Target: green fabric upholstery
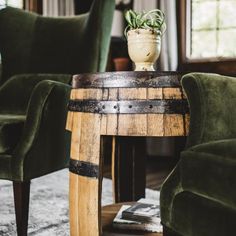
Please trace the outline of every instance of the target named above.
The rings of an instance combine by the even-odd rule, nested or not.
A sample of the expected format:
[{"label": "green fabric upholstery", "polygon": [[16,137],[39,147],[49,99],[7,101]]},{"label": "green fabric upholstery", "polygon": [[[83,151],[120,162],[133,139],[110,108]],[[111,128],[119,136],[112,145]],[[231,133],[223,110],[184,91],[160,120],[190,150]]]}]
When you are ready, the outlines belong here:
[{"label": "green fabric upholstery", "polygon": [[14,161],[12,164],[13,180],[28,180],[59,169],[66,166],[69,156],[66,149],[69,145],[68,133],[66,133],[61,127],[65,128],[66,116],[66,109],[69,96],[70,88],[63,83],[45,80],[39,83],[34,89],[29,103],[26,122],[25,123],[24,131],[17,147],[12,154]]},{"label": "green fabric upholstery", "polygon": [[172,213],[172,222],[171,226],[178,232],[185,236],[222,236],[235,235],[235,230],[236,214],[235,210],[216,201],[191,192],[183,191],[175,196],[173,204]]},{"label": "green fabric upholstery", "polygon": [[0,157],[0,168],[1,178],[4,179],[11,180],[12,178],[11,164],[12,156],[10,155],[5,154],[1,154]]},{"label": "green fabric upholstery", "polygon": [[12,153],[12,152],[16,146],[21,136],[23,129],[26,116],[22,115],[3,114],[2,116],[0,113],[0,156],[2,152],[3,153]]},{"label": "green fabric upholstery", "polygon": [[0,81],[2,81],[2,65],[0,63]]},{"label": "green fabric upholstery", "polygon": [[64,17],[58,18],[42,17],[32,13],[27,13],[21,10],[9,7],[0,11],[0,32],[4,32],[0,34],[0,50],[2,57],[2,84],[12,76],[17,74],[40,73],[72,74],[90,72],[104,71],[106,64],[108,51],[109,47],[112,18],[115,4],[113,0],[95,0],[92,6],[90,13],[74,17]]},{"label": "green fabric upholstery", "polygon": [[48,80],[61,82],[67,84],[69,84],[71,80],[71,75],[51,74],[24,74],[18,75],[13,76],[3,84],[0,88],[0,112],[3,114],[12,114],[25,115],[27,111],[28,104],[33,90],[36,85],[40,82],[44,80]]},{"label": "green fabric upholstery", "polygon": [[[221,155],[221,153],[217,154],[217,155],[207,152],[207,148],[204,152],[184,151],[180,163],[180,171],[181,181],[183,189],[190,191],[216,199],[226,205],[234,206],[236,210],[236,191],[231,191],[236,188],[236,176],[235,172],[236,168],[236,158],[235,160],[236,147],[235,150],[229,155]],[[235,148],[236,140],[232,141],[234,142],[229,141]],[[220,146],[223,144],[215,143],[209,145],[213,145]],[[229,150],[227,153],[229,154]]]},{"label": "green fabric upholstery", "polygon": [[65,131],[67,108],[70,90],[70,83],[73,74],[89,72],[96,72],[105,70],[108,53],[112,20],[115,4],[114,0],[94,0],[93,4],[89,13],[73,17],[64,17],[54,18],[41,16],[10,7],[0,10],[0,51],[2,59],[0,89],[0,178],[16,181],[27,181],[66,167],[69,159],[70,133]]},{"label": "green fabric upholstery", "polygon": [[223,76],[215,74],[193,73],[182,78],[182,83],[187,95],[189,101],[191,113],[190,132],[187,144],[187,147],[211,141],[223,139],[234,138],[236,137],[236,111],[235,107],[236,101],[236,78]]},{"label": "green fabric upholstery", "polygon": [[161,206],[161,219],[164,226],[181,235],[186,236],[209,236],[234,235],[235,231],[234,227],[236,220],[236,118],[236,78],[223,76],[214,74],[192,73],[183,77],[182,84],[187,95],[190,107],[190,130],[186,148],[181,154],[181,158],[175,169],[169,176],[164,183],[161,190],[160,202]]}]

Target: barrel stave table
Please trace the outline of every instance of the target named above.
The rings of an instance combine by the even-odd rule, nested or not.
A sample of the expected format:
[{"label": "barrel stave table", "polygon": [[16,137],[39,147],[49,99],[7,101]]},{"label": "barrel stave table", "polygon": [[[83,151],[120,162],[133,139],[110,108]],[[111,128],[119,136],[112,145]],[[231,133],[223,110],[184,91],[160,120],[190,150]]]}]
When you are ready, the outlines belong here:
[{"label": "barrel stave table", "polygon": [[[102,161],[103,137],[108,135],[113,137],[112,144],[112,169],[114,196],[116,202],[127,200],[135,200],[144,195],[145,187],[145,173],[144,169],[145,157],[145,153],[144,142],[139,138],[147,137],[186,136],[188,131],[189,119],[187,102],[181,87],[180,82],[181,75],[176,73],[138,72],[114,72],[112,73],[102,73],[75,75],[73,81],[66,129],[72,132],[71,146],[70,177],[70,224],[72,236],[92,236],[101,235],[101,215]],[[123,173],[128,179],[122,178]]]}]

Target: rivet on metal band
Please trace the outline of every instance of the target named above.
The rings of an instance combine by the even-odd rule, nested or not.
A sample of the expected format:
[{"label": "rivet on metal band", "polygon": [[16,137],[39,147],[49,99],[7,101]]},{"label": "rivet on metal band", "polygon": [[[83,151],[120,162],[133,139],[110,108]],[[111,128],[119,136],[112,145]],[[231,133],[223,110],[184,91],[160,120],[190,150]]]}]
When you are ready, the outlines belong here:
[{"label": "rivet on metal band", "polygon": [[82,176],[84,176],[92,178],[98,178],[99,176],[99,166],[92,163],[82,161],[71,159],[70,158],[69,170],[73,173]]},{"label": "rivet on metal band", "polygon": [[149,114],[147,113],[154,114],[185,114],[189,112],[187,100],[178,99],[168,99],[164,100],[160,99],[161,100],[141,100],[119,101],[108,101],[86,100],[70,100],[68,106],[69,111],[80,112],[90,113],[109,114]]}]

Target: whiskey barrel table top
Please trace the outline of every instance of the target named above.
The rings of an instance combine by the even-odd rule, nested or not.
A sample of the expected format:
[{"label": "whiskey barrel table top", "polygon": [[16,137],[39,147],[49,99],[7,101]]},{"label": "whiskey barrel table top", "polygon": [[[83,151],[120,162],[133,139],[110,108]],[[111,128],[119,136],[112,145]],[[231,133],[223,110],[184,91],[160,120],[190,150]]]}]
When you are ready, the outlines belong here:
[{"label": "whiskey barrel table top", "polygon": [[121,230],[115,229],[112,225],[113,220],[120,209],[122,205],[131,205],[135,203],[133,202],[130,202],[126,203],[121,203],[109,205],[102,207],[102,222],[103,232],[103,236],[132,236],[136,235],[145,236],[162,236],[162,233],[154,233],[141,231],[127,230]]},{"label": "whiskey barrel table top", "polygon": [[143,144],[142,137],[184,137],[188,134],[189,118],[189,114],[187,101],[180,84],[181,74],[170,72],[112,72],[108,73],[81,74],[73,76],[72,87],[68,109],[69,109],[66,129],[71,131],[70,190],[70,218],[71,236],[96,236],[101,235],[102,231],[101,222],[101,186],[102,175],[103,137],[108,136],[113,136],[112,149],[112,169],[114,197],[116,202],[123,201],[136,200],[140,197],[144,197],[145,183],[145,174],[144,167],[145,147]]},{"label": "whiskey barrel table top", "polygon": [[165,72],[161,73],[155,72],[108,72],[106,73],[84,74],[73,76],[71,99],[69,105],[68,129],[71,130],[72,121],[74,112],[83,112],[86,116],[97,114],[100,118],[100,131],[101,135],[140,136],[187,136],[189,121],[187,100],[180,85],[181,74],[173,72]]}]

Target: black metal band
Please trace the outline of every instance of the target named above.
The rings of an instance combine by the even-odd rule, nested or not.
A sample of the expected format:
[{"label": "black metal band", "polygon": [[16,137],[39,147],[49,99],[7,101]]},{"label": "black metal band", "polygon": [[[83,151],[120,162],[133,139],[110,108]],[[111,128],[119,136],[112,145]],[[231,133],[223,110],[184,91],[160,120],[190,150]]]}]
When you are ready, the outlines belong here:
[{"label": "black metal band", "polygon": [[180,81],[182,74],[173,72],[165,72],[161,73],[157,72],[107,72],[105,73],[83,74],[73,76],[72,85],[73,88],[141,88],[139,87],[146,88],[151,88],[149,87],[158,88],[166,88],[173,87],[171,88],[181,87]]},{"label": "black metal band", "polygon": [[91,163],[77,160],[71,159],[70,158],[70,163],[69,168],[70,172],[71,172],[78,175],[83,176],[94,178],[98,178],[99,176],[99,166]]},{"label": "black metal band", "polygon": [[68,106],[69,111],[80,112],[90,113],[109,114],[146,114],[151,113],[151,114],[155,113],[160,114],[185,114],[189,112],[187,100],[182,100],[170,99],[164,100],[160,99],[161,100],[141,100],[119,101],[104,101],[82,100],[70,100]]}]

